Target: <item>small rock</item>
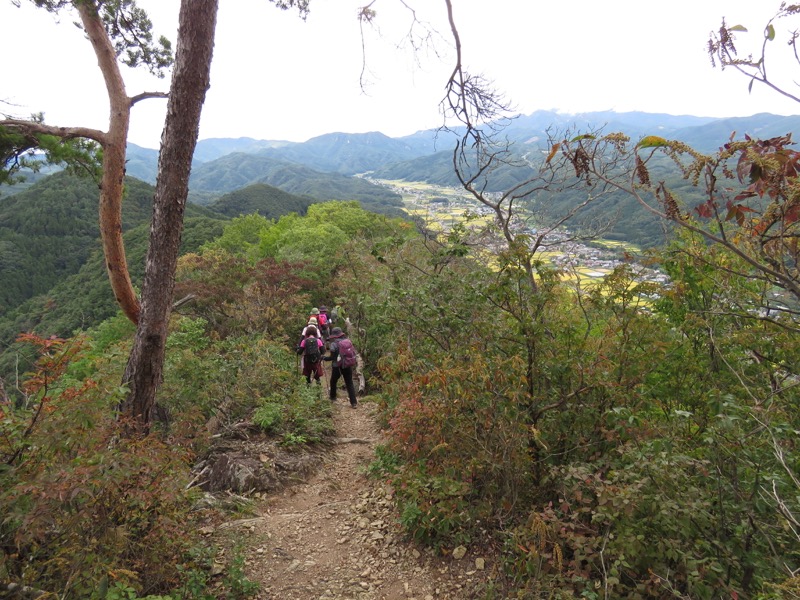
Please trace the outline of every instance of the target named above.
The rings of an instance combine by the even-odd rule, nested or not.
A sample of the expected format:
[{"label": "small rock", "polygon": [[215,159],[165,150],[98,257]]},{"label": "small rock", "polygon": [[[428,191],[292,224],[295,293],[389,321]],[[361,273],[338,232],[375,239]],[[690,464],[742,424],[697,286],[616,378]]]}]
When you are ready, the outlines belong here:
[{"label": "small rock", "polygon": [[457,546],[452,552],[453,559],[460,560],[466,555],[467,551],[466,547],[462,546]]},{"label": "small rock", "polygon": [[296,559],[291,562],[287,569],[288,572],[292,572],[296,570],[300,565],[300,560]]},{"label": "small rock", "polygon": [[485,559],[481,557],[475,559],[475,566],[477,570],[484,570],[485,568]]}]

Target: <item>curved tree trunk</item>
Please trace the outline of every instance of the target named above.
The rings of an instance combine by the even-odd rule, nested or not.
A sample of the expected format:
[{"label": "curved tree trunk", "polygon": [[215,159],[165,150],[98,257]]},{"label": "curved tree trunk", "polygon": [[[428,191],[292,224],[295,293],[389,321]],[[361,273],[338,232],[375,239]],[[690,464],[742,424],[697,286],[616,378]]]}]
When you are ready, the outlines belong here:
[{"label": "curved tree trunk", "polygon": [[100,228],[106,264],[112,289],[116,299],[125,314],[132,322],[137,323],[139,315],[139,303],[133,288],[127,265],[122,234],[122,205],[127,139],[130,120],[131,101],[127,94],[113,45],[98,14],[94,3],[76,3],[84,28],[95,51],[109,97],[110,117],[108,132],[99,140],[103,148],[103,174],[100,188],[99,217]]},{"label": "curved tree trunk", "polygon": [[192,157],[197,141],[201,110],[209,84],[209,75],[213,49],[218,0],[182,0],[180,10],[177,51],[159,160],[154,206],[142,293],[141,311],[134,343],[123,378],[123,383],[129,387],[129,392],[121,407],[124,416],[129,417],[137,433],[147,433],[157,390],[162,378],[168,320],[170,315],[175,273],[180,244]]}]

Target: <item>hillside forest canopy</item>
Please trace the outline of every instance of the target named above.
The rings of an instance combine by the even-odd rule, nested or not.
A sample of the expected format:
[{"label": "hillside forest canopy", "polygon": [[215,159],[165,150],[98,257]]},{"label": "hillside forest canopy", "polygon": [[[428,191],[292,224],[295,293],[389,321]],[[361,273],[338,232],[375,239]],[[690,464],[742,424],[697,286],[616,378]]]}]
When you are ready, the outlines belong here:
[{"label": "hillside forest canopy", "polygon": [[[363,402],[373,403],[386,436],[368,471],[391,485],[398,521],[409,538],[445,556],[466,543],[491,550],[497,569],[486,588],[474,591],[475,598],[672,598],[777,600],[800,597],[800,522],[797,241],[798,160],[790,138],[720,140],[720,150],[707,155],[681,142],[653,135],[631,140],[623,133],[595,131],[554,135],[535,172],[500,138],[487,135],[485,123],[505,114],[500,98],[464,70],[458,57],[446,104],[461,123],[451,164],[465,191],[493,217],[489,221],[469,215],[446,232],[407,218],[368,211],[355,199],[309,203],[298,213],[294,198],[252,190],[226,201],[253,211],[232,217],[206,208],[186,209],[185,243],[169,276],[160,388],[146,432],[134,422],[138,414],[119,410],[130,396],[125,375],[142,329],[123,313],[92,312],[91,281],[105,281],[103,256],[89,252],[81,271],[13,309],[13,318],[30,326],[16,342],[36,354],[36,362],[0,387],[0,575],[4,591],[75,598],[253,598],[236,549],[220,554],[201,533],[204,523],[221,521],[243,507],[201,502],[208,485],[194,468],[220,440],[247,430],[293,453],[323,447],[332,437],[331,405],[298,374],[294,347],[309,307],[335,303],[345,307],[368,386]],[[547,237],[613,189],[672,225],[668,243],[626,258],[607,277],[589,280],[549,259]],[[155,190],[128,180],[126,241],[144,265],[163,200],[186,201],[188,183],[166,191],[169,176],[188,176],[191,156],[166,154],[185,170],[160,168]],[[65,215],[78,222],[89,192],[67,172],[44,180],[25,192],[46,197],[54,185],[64,190]],[[570,212],[549,215],[532,198],[538,193],[585,190]],[[702,200],[688,204],[654,166],[674,163]],[[530,169],[510,189],[488,193],[486,185],[499,166]],[[173,81],[171,102],[190,89],[199,112],[205,80],[186,82],[191,69]],[[740,28],[723,25],[709,48],[730,58]],[[763,59],[730,61],[758,84],[770,83]],[[44,314],[69,303],[59,322],[75,329],[54,337]],[[92,231],[77,227],[62,240],[80,246]],[[167,131],[185,132],[193,123],[168,116]],[[213,577],[214,556],[229,560],[225,577]],[[772,20],[764,30],[764,48],[773,48],[777,37]],[[775,19],[792,20],[800,8],[782,5]],[[651,268],[668,275],[658,282],[643,275]],[[183,211],[167,222],[185,229]],[[51,283],[42,276],[31,280],[43,289]],[[32,264],[20,253],[17,268]],[[153,289],[143,271],[142,290]],[[42,261],[56,254],[42,247]]]}]

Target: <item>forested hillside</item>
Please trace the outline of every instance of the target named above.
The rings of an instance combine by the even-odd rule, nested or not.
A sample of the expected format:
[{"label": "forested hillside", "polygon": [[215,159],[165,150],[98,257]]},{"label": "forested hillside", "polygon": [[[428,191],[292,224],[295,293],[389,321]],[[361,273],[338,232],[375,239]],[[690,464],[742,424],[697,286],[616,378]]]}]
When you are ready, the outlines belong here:
[{"label": "forested hillside", "polygon": [[[96,238],[92,238],[87,257],[74,274],[61,276],[47,291],[33,296],[0,316],[0,379],[10,383],[32,366],[34,358],[29,345],[14,342],[20,334],[33,333],[46,337],[53,336],[68,337],[75,333],[95,326],[115,315],[119,309],[109,285],[104,258]],[[225,219],[205,216],[187,217],[181,247],[182,253],[195,251],[203,244],[220,235]],[[136,285],[140,285],[144,270],[144,260],[147,248],[149,225],[145,222],[127,232],[124,237],[132,279]]]},{"label": "forested hillside", "polygon": [[195,191],[214,192],[220,194],[242,188],[257,183],[264,183],[292,194],[313,198],[318,201],[333,200],[359,200],[367,209],[397,215],[401,203],[398,195],[390,191],[370,183],[364,179],[349,177],[334,173],[324,173],[299,164],[280,160],[265,156],[240,153],[234,153],[204,164],[193,170],[190,182],[191,189]]},{"label": "forested hillside", "polygon": [[228,217],[233,217],[255,213],[268,218],[276,218],[289,213],[305,214],[308,207],[313,203],[312,199],[291,194],[269,185],[258,183],[227,193],[209,204],[208,208]]},{"label": "forested hillside", "polygon": [[[61,172],[45,178],[27,190],[0,200],[0,295],[5,303],[0,315],[0,379],[11,382],[33,363],[28,346],[13,343],[19,334],[34,332],[43,336],[70,336],[73,332],[95,326],[116,313],[118,308],[110,288],[103,255],[100,248],[97,220],[97,186],[90,180]],[[223,196],[211,209],[189,204],[182,238],[181,253],[194,252],[203,244],[220,235],[223,223],[231,216],[255,213],[274,219],[293,212],[304,214],[311,201],[261,184]],[[133,282],[139,286],[143,274],[154,188],[143,182],[129,177],[123,210],[126,253]]]},{"label": "forested hillside", "polygon": [[[93,250],[99,248],[98,207],[98,188],[94,181],[61,172],[44,178],[28,189],[12,196],[0,197],[0,298],[0,317],[30,297],[46,292],[67,277],[78,272]],[[150,220],[152,209],[153,187],[135,179],[128,179],[127,193],[123,207],[123,229],[127,231]],[[192,205],[188,210],[189,216],[210,215],[210,211]]]}]

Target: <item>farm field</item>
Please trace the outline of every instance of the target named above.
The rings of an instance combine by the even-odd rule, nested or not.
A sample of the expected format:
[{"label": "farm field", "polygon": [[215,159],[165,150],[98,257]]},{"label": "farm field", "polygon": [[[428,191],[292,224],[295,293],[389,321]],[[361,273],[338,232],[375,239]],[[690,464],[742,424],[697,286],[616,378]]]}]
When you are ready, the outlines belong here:
[{"label": "farm field", "polygon": [[[457,223],[464,221],[466,215],[470,214],[469,227],[478,230],[493,223],[493,214],[490,210],[459,189],[443,187],[426,183],[395,180],[371,180],[375,183],[390,188],[402,196],[405,210],[409,215],[420,218],[432,230],[447,231]],[[544,259],[572,274],[575,278],[585,281],[602,279],[619,264],[624,255],[634,256],[640,253],[640,248],[620,241],[598,239],[586,244],[569,240],[569,233],[566,229],[562,232],[552,232],[545,240],[547,247],[539,253],[540,258]],[[666,281],[666,276],[655,271],[642,269],[647,279]]]}]

